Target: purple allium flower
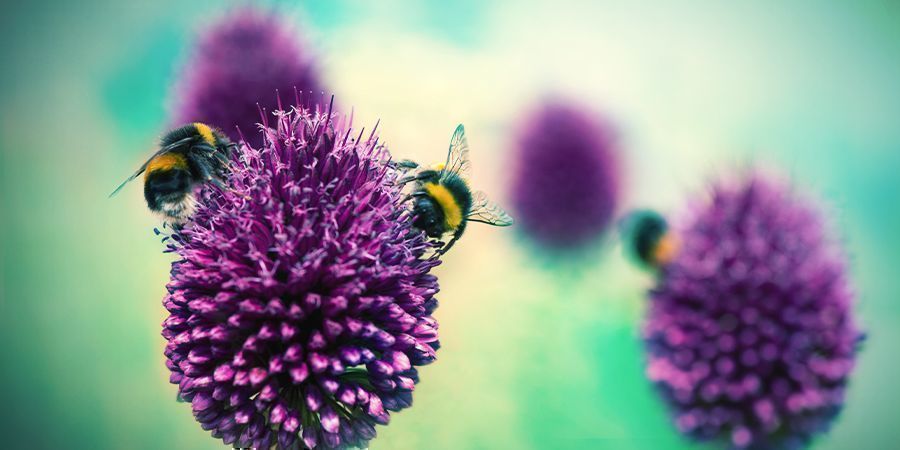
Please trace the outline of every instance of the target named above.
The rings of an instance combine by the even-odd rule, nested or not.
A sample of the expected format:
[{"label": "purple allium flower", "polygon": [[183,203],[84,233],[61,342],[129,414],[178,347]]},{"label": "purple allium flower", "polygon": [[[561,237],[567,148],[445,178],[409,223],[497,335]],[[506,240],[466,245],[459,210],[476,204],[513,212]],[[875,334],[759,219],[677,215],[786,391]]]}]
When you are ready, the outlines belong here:
[{"label": "purple allium flower", "polygon": [[823,222],[814,209],[783,185],[758,175],[743,177],[739,183],[714,185],[711,201],[700,206],[680,234],[681,248],[672,261],[661,268],[658,283],[650,293],[651,301],[644,330],[648,353],[647,376],[656,383],[672,408],[677,429],[699,440],[717,440],[733,448],[770,449],[803,447],[816,434],[826,430],[843,405],[845,390],[862,334],[854,323],[851,308],[853,299],[841,253],[824,237]]},{"label": "purple allium flower", "polygon": [[436,322],[431,315],[436,306],[437,279],[428,273],[440,261],[422,256],[435,248],[420,231],[413,229],[400,187],[392,184],[398,174],[386,164],[390,154],[370,135],[366,141],[356,138],[330,115],[298,108],[279,115],[275,127],[267,129],[264,147],[255,150],[245,144],[236,150],[227,192],[210,186],[203,188],[197,210],[181,231],[172,235],[169,249],[181,258],[173,264],[164,305],[170,314],[163,324],[168,369],[182,399],[189,401],[201,426],[228,444],[258,448],[330,449],[362,446],[375,436],[374,424],[387,424],[390,412],[410,407],[418,375],[415,367],[433,362],[438,344]]},{"label": "purple allium flower", "polygon": [[256,146],[261,145],[261,135],[256,132],[260,116],[260,107],[268,111],[276,110],[276,90],[285,93],[296,89],[302,92],[312,92],[316,98],[320,95],[321,87],[309,53],[302,47],[295,29],[273,13],[250,7],[242,7],[233,11],[204,32],[183,67],[174,92],[173,123],[201,122],[216,126],[234,140],[239,138],[236,127]]},{"label": "purple allium flower", "polygon": [[571,105],[559,103],[548,103],[533,111],[521,126],[514,153],[511,198],[522,230],[541,245],[556,249],[575,248],[596,239],[610,227],[616,210],[619,193],[619,167],[614,132],[610,125]]}]

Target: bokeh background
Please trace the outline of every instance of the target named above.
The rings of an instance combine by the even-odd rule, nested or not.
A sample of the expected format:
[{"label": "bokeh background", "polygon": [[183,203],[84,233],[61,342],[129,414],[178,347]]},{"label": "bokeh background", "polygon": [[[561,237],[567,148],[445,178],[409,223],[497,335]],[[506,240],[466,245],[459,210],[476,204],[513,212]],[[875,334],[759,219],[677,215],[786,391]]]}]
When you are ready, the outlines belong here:
[{"label": "bokeh background", "polygon": [[[473,152],[474,181],[500,201],[506,198],[512,129],[523,111],[547,96],[573,98],[605,113],[621,127],[625,178],[623,208],[643,206],[677,214],[689,196],[734,168],[763,164],[791,177],[795,186],[820,198],[850,256],[860,322],[870,332],[848,392],[846,408],[829,433],[814,442],[818,449],[889,449],[900,445],[900,390],[897,346],[900,342],[900,283],[895,263],[900,252],[900,125],[900,6],[895,2],[650,2],[309,0],[267,3],[294,22],[319,61],[324,84],[335,92],[342,109],[354,108],[359,126],[381,119],[381,134],[397,157],[440,161],[454,125],[465,122]],[[223,447],[196,424],[187,405],[177,403],[163,361],[162,300],[170,259],[151,230],[157,223],[146,210],[137,184],[110,201],[106,195],[145,158],[166,121],[169,87],[200,27],[229,10],[233,3],[200,0],[188,2],[46,1],[4,3],[0,17],[0,330],[2,340],[0,426],[5,444],[17,448],[212,449]],[[396,414],[371,445],[371,449],[693,449],[668,422],[665,409],[645,379],[639,330],[649,276],[628,265],[612,233],[589,257],[556,262],[537,255],[514,230],[474,226],[439,268],[442,345],[437,363],[423,369],[413,408]]]}]

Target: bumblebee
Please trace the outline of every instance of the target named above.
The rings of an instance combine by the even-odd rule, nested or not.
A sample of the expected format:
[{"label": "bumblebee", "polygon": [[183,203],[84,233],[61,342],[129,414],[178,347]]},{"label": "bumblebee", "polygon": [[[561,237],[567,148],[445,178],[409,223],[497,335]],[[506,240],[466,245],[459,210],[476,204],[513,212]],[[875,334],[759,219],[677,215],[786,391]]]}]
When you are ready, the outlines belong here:
[{"label": "bumblebee", "polygon": [[670,229],[665,219],[659,214],[653,211],[641,210],[632,212],[625,217],[620,223],[620,229],[624,238],[626,254],[641,265],[645,267],[659,268],[670,262],[676,256],[679,245],[678,239]]},{"label": "bumblebee", "polygon": [[128,183],[144,173],[144,196],[150,210],[162,216],[165,221],[177,225],[184,223],[194,211],[196,203],[194,196],[194,188],[201,183],[212,183],[224,189],[222,181],[229,166],[232,148],[236,146],[218,130],[203,123],[192,123],[170,131],[161,138],[159,150],[152,156],[133,174],[118,186],[109,196],[113,197]]},{"label": "bumblebee", "polygon": [[426,169],[420,169],[418,164],[409,160],[400,161],[395,165],[405,171],[418,171],[413,175],[403,177],[398,181],[401,185],[412,182],[416,184],[409,198],[413,203],[413,226],[425,232],[428,237],[440,238],[448,233],[452,233],[452,238],[436,252],[442,254],[448,251],[462,235],[469,221],[479,222],[495,226],[508,226],[513,224],[513,219],[500,207],[489,200],[483,192],[470,190],[467,179],[470,166],[469,157],[469,149],[463,125],[459,124],[452,136],[446,162]]}]

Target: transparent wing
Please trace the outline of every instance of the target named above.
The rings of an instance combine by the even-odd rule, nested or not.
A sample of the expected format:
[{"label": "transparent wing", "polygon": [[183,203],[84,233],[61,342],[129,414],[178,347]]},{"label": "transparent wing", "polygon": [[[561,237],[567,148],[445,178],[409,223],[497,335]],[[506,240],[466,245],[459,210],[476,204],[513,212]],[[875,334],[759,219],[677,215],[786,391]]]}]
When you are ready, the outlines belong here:
[{"label": "transparent wing", "polygon": [[460,176],[464,179],[467,179],[470,165],[469,158],[469,148],[465,134],[464,126],[460,123],[452,135],[448,153],[447,160],[441,172],[442,176],[449,174],[456,174]]},{"label": "transparent wing", "polygon": [[109,194],[108,198],[115,196],[126,184],[133,180],[138,176],[145,170],[147,163],[145,163],[140,169],[130,176],[119,185],[113,192]]},{"label": "transparent wing", "polygon": [[484,192],[478,191],[473,194],[473,205],[471,211],[467,217],[469,221],[479,222],[495,226],[507,226],[511,225],[515,222],[510,215],[497,204],[489,200]]},{"label": "transparent wing", "polygon": [[145,171],[149,163],[155,158],[189,142],[195,138],[189,137],[173,143],[160,149],[144,162],[139,169],[120,184],[109,196],[110,197],[115,195],[128,183],[132,181]]}]

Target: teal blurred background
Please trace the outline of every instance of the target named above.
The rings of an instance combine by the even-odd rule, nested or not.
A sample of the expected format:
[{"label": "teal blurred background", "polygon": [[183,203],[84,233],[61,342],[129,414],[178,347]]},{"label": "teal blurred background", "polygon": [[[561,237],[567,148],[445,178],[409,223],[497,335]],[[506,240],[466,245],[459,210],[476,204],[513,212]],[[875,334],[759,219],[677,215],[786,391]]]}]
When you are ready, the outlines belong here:
[{"label": "teal blurred background", "polygon": [[[869,333],[841,415],[831,432],[814,442],[818,449],[886,449],[900,446],[900,384],[896,381],[900,363],[900,281],[895,264],[900,250],[900,3],[884,2],[688,2],[434,1],[324,1],[270,2],[298,25],[320,62],[325,84],[337,93],[342,109],[355,108],[357,124],[370,126],[380,117],[382,134],[395,156],[438,161],[456,122],[467,124],[476,182],[502,202],[512,127],[523,110],[550,95],[577,99],[607,113],[621,127],[627,183],[624,207],[645,206],[676,214],[710,180],[737,167],[760,164],[790,176],[797,187],[820,198],[850,258],[860,320]],[[162,357],[162,299],[170,260],[151,231],[157,222],[145,209],[138,185],[109,201],[106,195],[146,157],[166,119],[168,88],[198,29],[230,9],[230,2],[161,0],[137,5],[108,0],[18,2],[1,6],[0,23],[0,336],[2,340],[0,431],[12,448],[214,449],[223,447],[196,424],[187,405],[177,403]],[[699,449],[678,436],[643,374],[639,329],[649,277],[628,265],[611,234],[592,259],[553,264],[534,256],[514,231],[474,227],[437,270],[442,288],[439,311],[443,345],[436,363],[423,369],[414,407],[397,414],[370,447],[374,449]]]}]

